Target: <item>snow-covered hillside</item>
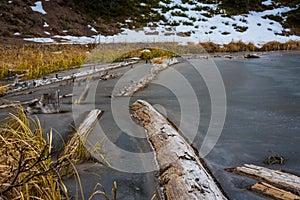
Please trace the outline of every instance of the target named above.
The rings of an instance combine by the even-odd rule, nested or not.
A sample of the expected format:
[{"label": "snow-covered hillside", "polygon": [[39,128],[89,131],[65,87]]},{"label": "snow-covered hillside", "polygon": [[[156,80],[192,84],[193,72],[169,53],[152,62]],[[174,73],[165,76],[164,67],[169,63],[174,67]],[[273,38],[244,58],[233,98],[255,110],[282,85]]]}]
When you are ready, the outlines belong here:
[{"label": "snow-covered hillside", "polygon": [[[122,32],[116,35],[108,36],[98,35],[96,29],[91,25],[88,26],[96,35],[88,37],[61,36],[57,35],[44,38],[24,38],[28,41],[45,42],[56,42],[59,38],[60,42],[69,43],[113,43],[124,42],[128,43],[133,42],[173,42],[186,43],[190,42],[197,43],[210,41],[219,44],[226,44],[232,41],[242,41],[246,43],[252,43],[259,46],[271,41],[285,42],[291,40],[300,40],[299,36],[292,35],[289,28],[284,28],[280,22],[270,19],[269,15],[280,17],[285,20],[284,14],[298,7],[283,7],[272,4],[272,0],[267,0],[261,3],[269,8],[261,12],[251,11],[246,14],[234,16],[228,16],[224,10],[219,9],[218,4],[207,4],[196,1],[184,1],[190,3],[184,3],[180,0],[171,0],[166,3],[160,2],[158,7],[152,9],[166,19],[155,22],[149,22],[146,27],[137,29],[122,28]],[[131,23],[133,19],[128,19],[125,23]],[[142,2],[141,6],[148,6]],[[37,3],[36,6],[42,6]]]}]

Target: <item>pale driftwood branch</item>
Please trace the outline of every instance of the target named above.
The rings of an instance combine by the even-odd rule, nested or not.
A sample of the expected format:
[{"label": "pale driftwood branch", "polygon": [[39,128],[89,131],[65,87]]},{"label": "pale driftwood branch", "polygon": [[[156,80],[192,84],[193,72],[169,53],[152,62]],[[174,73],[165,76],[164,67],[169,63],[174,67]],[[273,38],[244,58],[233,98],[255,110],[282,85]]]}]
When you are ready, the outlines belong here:
[{"label": "pale driftwood branch", "polygon": [[210,174],[206,170],[200,161],[200,160],[193,149],[168,121],[166,118],[157,111],[148,103],[142,100],[139,100],[132,104],[131,108],[133,111],[133,116],[142,122],[147,131],[150,140],[155,150],[160,170],[160,183],[163,187],[164,195],[167,200],[180,199],[184,200],[189,199],[203,199],[207,200],[216,199],[227,199],[222,193],[221,190],[214,181]]},{"label": "pale driftwood branch", "polygon": [[80,99],[76,99],[75,102],[75,104],[79,104],[83,103],[86,99],[86,98],[88,95],[90,87],[90,85],[91,84],[87,83],[84,89],[79,98]]},{"label": "pale driftwood branch", "polygon": [[295,192],[299,192],[300,190],[300,177],[299,177],[295,175],[279,171],[280,170],[274,170],[263,167],[258,166],[249,164],[245,164],[243,167],[239,167],[235,168],[235,172],[239,173],[240,174],[244,174],[252,176],[266,181],[274,184],[279,185],[287,189]]},{"label": "pale driftwood branch", "polygon": [[93,109],[95,110],[91,110],[90,112],[84,120],[80,125],[78,129],[77,130],[77,134],[80,136],[86,135],[85,134],[90,132],[93,128],[98,119],[98,118],[102,111],[98,109]]},{"label": "pale driftwood branch", "polygon": [[257,183],[252,186],[251,185],[251,190],[252,190],[259,193],[275,198],[281,200],[300,200],[300,196],[299,196],[288,191],[286,191],[282,189],[280,189],[274,186],[264,182],[260,182],[262,183]]},{"label": "pale driftwood branch", "polygon": [[92,157],[91,156],[90,152],[86,149],[86,145],[87,139],[91,131],[93,130],[102,111],[98,109],[95,109],[90,111],[88,115],[86,116],[77,129],[74,136],[68,141],[61,155],[62,159],[63,158],[67,157],[67,159],[72,161],[73,162],[81,161],[86,159],[90,159]]},{"label": "pale driftwood branch", "polygon": [[113,96],[131,96],[136,92],[140,90],[146,86],[153,80],[155,79],[155,78],[159,73],[160,72],[166,69],[170,66],[175,64],[179,62],[176,60],[178,59],[174,58],[169,60],[167,61],[169,62],[160,64],[155,64],[151,69],[150,73],[141,78],[139,81],[135,82],[132,84],[123,88],[116,94]]}]

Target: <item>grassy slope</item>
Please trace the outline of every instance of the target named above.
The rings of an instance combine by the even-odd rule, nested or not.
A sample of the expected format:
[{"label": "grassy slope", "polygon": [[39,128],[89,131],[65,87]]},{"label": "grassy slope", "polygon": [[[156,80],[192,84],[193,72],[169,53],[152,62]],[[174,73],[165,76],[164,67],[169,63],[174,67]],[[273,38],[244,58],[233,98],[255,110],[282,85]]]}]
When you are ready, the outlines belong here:
[{"label": "grassy slope", "polygon": [[[0,11],[1,15],[0,22],[0,40],[2,43],[15,42],[8,38],[21,38],[13,34],[17,32],[22,33],[22,37],[32,36],[43,37],[49,36],[44,31],[48,31],[52,35],[58,34],[63,35],[69,34],[74,35],[90,35],[95,34],[86,26],[91,23],[101,34],[110,35],[119,32],[121,28],[136,28],[145,26],[149,22],[165,21],[165,19],[151,8],[158,8],[160,1],[156,0],[153,1],[147,0],[138,1],[134,0],[112,0],[54,0],[43,2],[43,6],[48,14],[45,15],[32,11],[30,7],[34,5],[35,0],[29,0],[25,1],[19,0],[14,0],[12,4],[5,1],[1,3]],[[211,14],[220,12],[220,9],[224,9],[228,15],[247,13],[250,10],[260,11],[266,9],[271,9],[280,6],[287,6],[294,7],[300,4],[300,0],[282,1],[284,0],[274,0],[275,4],[269,7],[261,4],[262,0],[207,0],[203,0],[198,2],[213,3],[219,3],[219,10],[215,11],[211,10]],[[298,9],[287,13],[287,19],[283,26],[292,28],[292,33],[300,35],[300,25],[299,21],[300,15],[300,6]],[[45,21],[51,26],[47,27],[43,27]],[[164,0],[161,2],[169,3],[169,0]],[[185,0],[182,2],[193,2],[189,0]],[[276,20],[282,22],[282,17]],[[128,19],[133,20],[129,22],[124,22]],[[62,31],[67,29],[67,33]],[[167,10],[170,8],[162,8]]]}]

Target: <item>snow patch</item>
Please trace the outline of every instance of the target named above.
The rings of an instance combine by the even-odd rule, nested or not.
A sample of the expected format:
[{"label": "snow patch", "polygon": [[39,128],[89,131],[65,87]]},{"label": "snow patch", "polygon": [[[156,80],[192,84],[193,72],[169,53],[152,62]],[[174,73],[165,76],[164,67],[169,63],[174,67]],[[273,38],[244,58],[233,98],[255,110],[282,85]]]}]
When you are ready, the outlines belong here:
[{"label": "snow patch", "polygon": [[[290,29],[284,29],[282,25],[278,22],[264,17],[270,15],[278,16],[284,19],[283,14],[297,8],[281,7],[260,12],[251,11],[247,14],[228,17],[221,14],[210,14],[206,9],[217,10],[218,4],[192,3],[184,3],[180,0],[170,0],[169,3],[160,2],[161,6],[165,7],[164,12],[162,8],[153,8],[166,18],[168,22],[150,22],[142,29],[135,30],[123,28],[121,33],[111,36],[96,35],[91,37],[59,36],[59,35],[52,37],[60,39],[62,43],[82,44],[91,43],[137,43],[142,42],[146,43],[161,42],[177,42],[181,44],[205,42],[210,41],[221,45],[241,41],[245,43],[252,43],[257,46],[261,46],[266,43],[271,41],[286,42],[290,40],[300,40],[300,37],[295,35],[285,36],[281,33],[285,31],[290,31]],[[97,30],[90,25],[87,26],[97,34]],[[264,5],[272,3],[272,0],[265,0]],[[129,18],[125,23],[130,23],[134,21]],[[42,38],[36,40],[42,42]],[[62,32],[66,33],[67,29]]]},{"label": "snow patch", "polygon": [[43,27],[46,27],[44,28],[49,27],[49,23],[48,25],[47,22],[44,22],[43,25]]},{"label": "snow patch", "polygon": [[15,31],[14,36],[20,36],[22,34],[20,32],[16,32]]},{"label": "snow patch", "polygon": [[88,28],[92,31],[96,33],[98,33],[98,32],[95,28],[90,25],[88,25]]},{"label": "snow patch", "polygon": [[262,5],[268,6],[272,5],[272,0],[267,0],[263,2],[262,1]]},{"label": "snow patch", "polygon": [[51,38],[24,38],[25,41],[30,41],[38,43],[55,43],[55,41]]},{"label": "snow patch", "polygon": [[43,9],[42,4],[42,2],[41,1],[37,1],[36,3],[35,1],[35,6],[30,6],[33,11],[38,12],[42,14],[47,14],[47,12]]},{"label": "snow patch", "polygon": [[54,38],[60,39],[64,40],[60,43],[69,44],[84,44],[95,43],[96,41],[96,36],[91,37],[83,36],[80,37],[67,35],[68,36],[63,36],[55,35]]}]

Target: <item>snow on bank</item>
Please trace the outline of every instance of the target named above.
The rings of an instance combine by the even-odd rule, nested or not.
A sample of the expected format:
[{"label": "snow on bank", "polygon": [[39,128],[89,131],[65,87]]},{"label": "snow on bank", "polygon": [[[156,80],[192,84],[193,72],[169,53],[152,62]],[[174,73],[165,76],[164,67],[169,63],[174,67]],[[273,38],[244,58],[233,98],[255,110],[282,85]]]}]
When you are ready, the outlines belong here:
[{"label": "snow on bank", "polygon": [[272,0],[265,0],[267,1],[263,1],[262,4],[268,6],[272,5]]},{"label": "snow on bank", "polygon": [[37,1],[36,3],[35,1],[35,6],[30,6],[33,11],[38,12],[42,14],[47,14],[47,12],[43,9],[42,4],[42,2],[41,1]]},{"label": "snow on bank", "polygon": [[[289,29],[284,29],[282,25],[276,21],[270,19],[265,16],[270,15],[282,17],[283,14],[296,8],[281,7],[270,10],[259,12],[252,11],[247,14],[240,15],[229,17],[219,14],[208,16],[208,12],[205,8],[216,10],[218,4],[193,3],[184,3],[180,0],[171,0],[168,4],[160,2],[160,6],[170,9],[166,11],[161,8],[152,9],[164,16],[169,21],[165,22],[161,21],[157,23],[148,23],[148,26],[138,30],[122,29],[121,33],[111,36],[96,35],[91,37],[81,36],[83,37],[67,36],[61,36],[57,35],[50,38],[25,38],[26,41],[64,43],[82,44],[91,43],[124,43],[153,42],[177,42],[181,44],[205,42],[210,41],[220,45],[232,42],[242,41],[246,43],[252,43],[257,46],[261,46],[266,43],[272,41],[286,42],[290,40],[300,40],[299,36],[292,35],[288,36],[284,35],[284,32],[289,32]],[[267,0],[262,3],[267,6],[272,4],[272,0]],[[96,29],[89,25],[89,28],[96,33]]]},{"label": "snow on bank", "polygon": [[25,41],[30,41],[38,43],[55,43],[55,41],[51,38],[24,38]]},{"label": "snow on bank", "polygon": [[43,26],[45,28],[49,27],[49,25],[46,21],[45,23],[44,21]]}]

